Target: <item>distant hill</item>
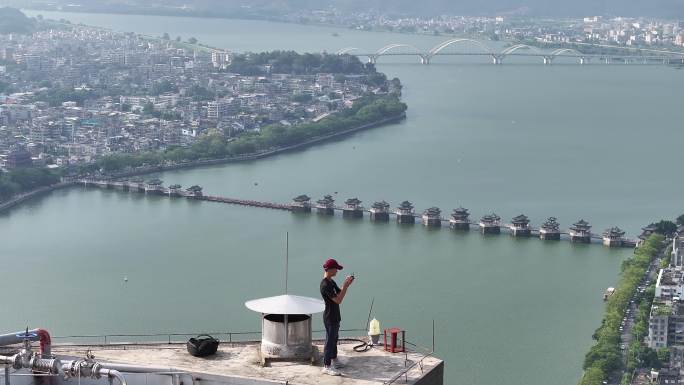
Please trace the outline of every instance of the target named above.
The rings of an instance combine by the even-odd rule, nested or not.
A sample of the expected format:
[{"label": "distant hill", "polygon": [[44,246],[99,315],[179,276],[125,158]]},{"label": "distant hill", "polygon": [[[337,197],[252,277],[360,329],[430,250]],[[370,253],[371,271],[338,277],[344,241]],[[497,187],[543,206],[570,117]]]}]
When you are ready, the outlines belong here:
[{"label": "distant hill", "polygon": [[[184,13],[192,13],[199,16],[257,17],[262,18],[276,17],[284,12],[290,12],[303,9],[318,10],[332,7],[345,11],[380,11],[384,14],[410,16],[410,15],[435,16],[444,14],[457,15],[487,15],[512,14],[536,16],[578,17],[591,15],[659,17],[673,19],[684,18],[684,0],[423,0],[419,1],[413,0],[51,0],[49,4],[69,6],[74,10],[131,13],[159,13],[163,14]],[[41,0],[0,0],[6,4],[19,4],[23,7],[44,7],[47,3]]]},{"label": "distant hill", "polygon": [[[314,1],[302,0],[262,1],[256,0],[256,2],[275,3],[288,3],[292,5],[301,5],[321,8],[324,5],[331,5],[337,8],[348,10],[381,9],[390,14],[432,16],[444,14],[459,15],[482,15],[515,14],[535,16],[578,17],[593,15],[622,16],[641,16],[671,18],[684,18],[684,0],[423,0],[419,1],[411,0],[324,0]],[[220,0],[194,0],[198,2],[224,2]]]},{"label": "distant hill", "polygon": [[21,34],[32,33],[35,27],[35,22],[17,9],[8,7],[0,7],[0,34],[18,33]]}]

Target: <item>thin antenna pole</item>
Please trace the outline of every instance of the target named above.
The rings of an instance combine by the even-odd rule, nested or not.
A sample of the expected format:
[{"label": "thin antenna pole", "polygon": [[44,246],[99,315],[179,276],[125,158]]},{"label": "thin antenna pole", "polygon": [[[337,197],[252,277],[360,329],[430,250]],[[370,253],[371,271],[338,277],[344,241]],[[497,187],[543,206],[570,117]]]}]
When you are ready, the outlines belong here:
[{"label": "thin antenna pole", "polygon": [[372,301],[370,307],[369,312],[365,329],[368,331],[371,318],[372,311],[374,303],[374,297],[372,297]]},{"label": "thin antenna pole", "polygon": [[435,350],[435,321],[433,318],[432,323],[432,351],[434,354]]},{"label": "thin antenna pole", "polygon": [[289,293],[288,292],[288,278],[289,258],[289,232],[286,232],[286,255],[285,276],[285,294]]}]

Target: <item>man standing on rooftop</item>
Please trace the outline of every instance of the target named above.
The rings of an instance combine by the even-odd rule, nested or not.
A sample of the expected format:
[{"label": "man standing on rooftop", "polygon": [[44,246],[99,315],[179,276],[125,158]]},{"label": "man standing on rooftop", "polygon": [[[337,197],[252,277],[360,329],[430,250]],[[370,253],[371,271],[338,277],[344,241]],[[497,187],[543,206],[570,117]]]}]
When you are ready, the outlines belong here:
[{"label": "man standing on rooftop", "polygon": [[348,289],[354,280],[353,276],[346,277],[344,281],[341,290],[337,285],[333,279],[339,270],[344,268],[334,259],[329,259],[323,264],[324,276],[320,285],[320,291],[325,303],[325,309],[323,315],[323,319],[326,332],[326,338],[324,350],[324,364],[323,373],[334,376],[340,376],[339,368],[342,366],[337,357],[337,346],[339,335],[341,317],[340,312],[340,305],[345,297]]}]

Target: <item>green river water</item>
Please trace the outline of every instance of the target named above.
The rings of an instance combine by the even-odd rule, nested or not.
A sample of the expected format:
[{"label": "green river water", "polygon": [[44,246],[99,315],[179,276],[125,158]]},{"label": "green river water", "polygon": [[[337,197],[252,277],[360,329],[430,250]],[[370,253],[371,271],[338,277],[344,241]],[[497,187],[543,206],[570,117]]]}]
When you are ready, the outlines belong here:
[{"label": "green river water", "polygon": [[[335,256],[358,278],[343,306],[343,328],[364,327],[371,298],[375,298],[374,314],[384,327],[400,326],[408,330],[408,340],[430,346],[432,319],[436,322],[436,354],[446,360],[446,383],[474,385],[573,384],[581,375],[581,362],[602,316],[604,288],[615,284],[620,264],[632,250],[478,234],[374,223],[235,206],[76,188],[55,192],[0,215],[2,286],[7,294],[1,307],[0,330],[18,330],[26,325],[46,327],[56,335],[209,331],[253,331],[259,328],[258,316],[243,307],[244,300],[282,293],[285,231],[290,233],[290,292],[316,297],[323,259]],[[460,204],[470,209],[475,219],[493,210],[506,220],[522,212],[537,225],[549,216],[558,217],[563,229],[583,216],[597,232],[616,224],[635,237],[640,227],[656,219],[680,214],[684,182],[676,170],[683,142],[681,96],[683,72],[662,66],[543,64],[513,59],[500,66],[490,65],[487,58],[463,59],[439,58],[426,67],[415,58],[381,58],[377,68],[402,80],[409,109],[406,122],[361,132],[345,139],[255,162],[162,173],[165,184],[202,185],[208,194],[282,202],[304,193],[316,198],[335,191],[338,202],[357,195],[366,205],[383,198],[394,205],[407,198],[420,209],[438,205],[445,215]],[[120,30],[157,35],[167,32],[236,51],[282,49],[331,52],[351,46],[373,51],[388,43],[408,43],[427,49],[447,38],[352,31],[344,29],[250,21],[32,12]]]}]

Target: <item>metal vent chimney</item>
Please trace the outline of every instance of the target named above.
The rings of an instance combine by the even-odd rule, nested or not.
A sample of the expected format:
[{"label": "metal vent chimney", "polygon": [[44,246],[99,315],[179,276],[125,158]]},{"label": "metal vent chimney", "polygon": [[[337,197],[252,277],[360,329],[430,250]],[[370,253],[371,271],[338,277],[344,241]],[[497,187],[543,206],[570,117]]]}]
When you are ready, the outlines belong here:
[{"label": "metal vent chimney", "polygon": [[262,314],[262,337],[260,351],[262,366],[270,359],[307,360],[315,362],[317,358],[317,352],[312,345],[312,314],[319,313],[326,309],[323,300],[307,297],[286,294],[278,296],[246,301],[245,306],[249,309]]}]

